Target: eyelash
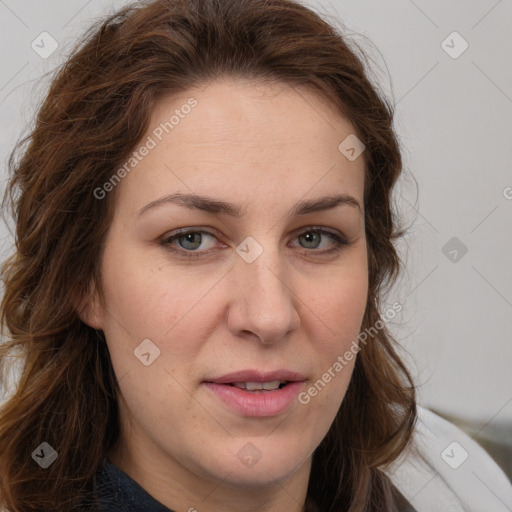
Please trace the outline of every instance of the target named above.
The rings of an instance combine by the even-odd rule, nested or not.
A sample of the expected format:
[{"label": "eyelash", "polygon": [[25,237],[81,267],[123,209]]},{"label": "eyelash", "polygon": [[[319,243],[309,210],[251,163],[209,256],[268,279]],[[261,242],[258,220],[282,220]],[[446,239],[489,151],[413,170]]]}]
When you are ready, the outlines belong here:
[{"label": "eyelash", "polygon": [[[217,238],[214,234],[206,230],[190,229],[176,232],[170,236],[165,236],[159,243],[167,250],[175,254],[189,258],[197,258],[206,256],[211,251],[189,251],[177,249],[170,244],[175,240],[190,233],[197,233],[206,234],[215,238]],[[314,249],[304,249],[304,253],[316,253],[320,255],[327,255],[337,253],[344,249],[349,243],[345,238],[325,229],[311,227],[297,234],[296,239],[302,235],[313,232],[329,236],[335,243],[334,247],[326,250],[318,251]]]}]

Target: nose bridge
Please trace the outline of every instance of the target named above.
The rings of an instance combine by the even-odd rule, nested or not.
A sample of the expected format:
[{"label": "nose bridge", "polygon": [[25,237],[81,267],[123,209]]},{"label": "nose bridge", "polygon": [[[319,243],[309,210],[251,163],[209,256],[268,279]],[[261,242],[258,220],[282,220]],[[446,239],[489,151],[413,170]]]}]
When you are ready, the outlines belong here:
[{"label": "nose bridge", "polygon": [[286,265],[278,247],[270,246],[272,237],[267,237],[265,242],[260,243],[249,237],[238,246],[237,251],[239,258],[235,265],[235,287],[234,300],[229,316],[231,320],[230,330],[234,334],[249,331],[259,337],[262,342],[266,343],[280,340],[291,330],[295,330],[300,323],[299,315],[295,308],[295,302],[290,275],[286,270]]},{"label": "nose bridge", "polygon": [[266,248],[255,260],[250,263],[244,260],[244,263],[239,262],[240,273],[242,279],[246,281],[248,286],[253,288],[254,292],[266,296],[271,301],[278,301],[283,299],[283,295],[288,295],[289,289],[285,286],[285,282],[286,277],[281,259],[278,250]]}]

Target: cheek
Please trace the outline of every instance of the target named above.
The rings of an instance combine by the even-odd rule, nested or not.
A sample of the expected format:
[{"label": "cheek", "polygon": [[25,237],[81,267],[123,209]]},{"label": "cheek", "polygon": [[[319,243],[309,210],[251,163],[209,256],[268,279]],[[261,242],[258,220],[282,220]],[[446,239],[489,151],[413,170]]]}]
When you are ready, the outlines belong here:
[{"label": "cheek", "polygon": [[316,365],[315,370],[315,377],[306,391],[303,402],[310,402],[313,409],[321,410],[319,417],[324,428],[332,421],[342,401],[350,381],[358,350],[358,340],[367,303],[368,279],[365,257],[355,259],[354,265],[348,265],[336,274],[336,278],[331,278],[318,287],[308,304],[312,308],[309,312],[305,309],[309,319],[311,331],[308,335],[315,350]]},{"label": "cheek", "polygon": [[212,276],[198,278],[185,268],[173,271],[159,258],[148,259],[144,251],[121,252],[114,247],[105,254],[103,267],[105,297],[108,308],[106,322],[112,324],[118,324],[117,328],[124,328],[125,334],[134,341],[146,338],[154,339],[157,344],[162,343],[185,325],[193,330],[197,328],[200,317],[207,318],[202,299],[212,286]]},{"label": "cheek", "polygon": [[[209,317],[201,298],[208,291],[205,283],[192,283],[189,277],[183,275],[169,276],[169,270],[161,265],[142,262],[128,253],[111,249],[104,257],[103,281],[107,310],[104,314],[104,329],[113,367],[124,395],[132,408],[144,410],[147,398],[151,404],[157,399],[156,387],[167,396],[179,396],[180,388],[171,375],[177,368],[186,368],[197,356],[201,348],[198,335],[193,334],[205,328],[204,323]],[[175,375],[178,383],[184,380],[182,375]],[[165,390],[161,391],[161,386],[168,386]]]},{"label": "cheek", "polygon": [[[359,333],[367,303],[368,289],[368,275],[365,258],[362,254],[359,258],[355,258],[345,266],[325,277],[312,289],[312,282],[304,282],[304,288],[298,293],[307,298],[303,301],[312,311],[307,315],[311,318],[316,317],[317,329],[323,329],[327,343],[324,353],[332,356],[332,350],[342,350],[345,345],[353,340]],[[314,289],[314,294],[310,291]]]}]

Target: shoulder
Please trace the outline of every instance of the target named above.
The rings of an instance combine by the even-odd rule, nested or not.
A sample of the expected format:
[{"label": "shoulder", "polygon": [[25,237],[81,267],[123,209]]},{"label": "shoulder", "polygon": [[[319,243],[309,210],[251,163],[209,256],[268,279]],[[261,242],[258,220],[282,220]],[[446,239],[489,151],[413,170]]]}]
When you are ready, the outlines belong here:
[{"label": "shoulder", "polygon": [[425,408],[418,407],[418,421],[415,428],[414,441],[407,453],[385,471],[393,483],[414,507],[419,512],[437,512],[441,510],[449,510],[455,512],[510,512],[512,508],[512,485],[502,470],[479,444],[454,425]]}]

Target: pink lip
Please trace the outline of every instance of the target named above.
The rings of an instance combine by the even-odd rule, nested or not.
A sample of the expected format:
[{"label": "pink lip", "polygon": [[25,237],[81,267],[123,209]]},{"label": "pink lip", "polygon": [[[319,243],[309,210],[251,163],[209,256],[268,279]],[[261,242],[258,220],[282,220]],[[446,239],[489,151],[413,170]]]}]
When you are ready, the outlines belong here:
[{"label": "pink lip", "polygon": [[[304,384],[305,378],[302,374],[285,370],[279,370],[265,373],[253,370],[244,370],[203,382],[206,388],[231,409],[244,416],[251,417],[264,417],[275,416],[285,411],[296,399]],[[269,382],[277,380],[290,381],[287,385],[280,389],[270,391],[252,392],[229,385],[235,382]]]},{"label": "pink lip", "polygon": [[295,372],[283,369],[276,370],[268,372],[262,372],[255,370],[248,369],[229,374],[216,378],[207,379],[206,382],[211,382],[221,384],[240,382],[259,382],[257,383],[270,382],[275,380],[292,381],[302,381],[306,380],[304,375],[298,372]]}]

